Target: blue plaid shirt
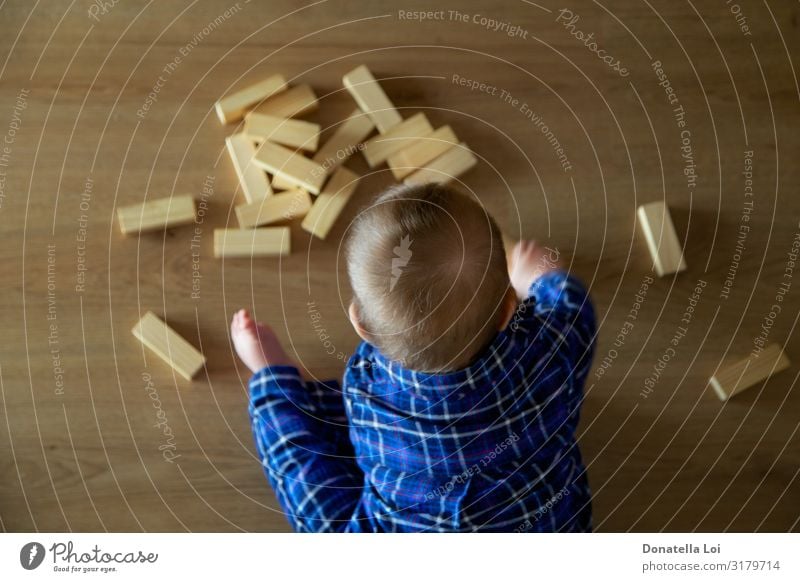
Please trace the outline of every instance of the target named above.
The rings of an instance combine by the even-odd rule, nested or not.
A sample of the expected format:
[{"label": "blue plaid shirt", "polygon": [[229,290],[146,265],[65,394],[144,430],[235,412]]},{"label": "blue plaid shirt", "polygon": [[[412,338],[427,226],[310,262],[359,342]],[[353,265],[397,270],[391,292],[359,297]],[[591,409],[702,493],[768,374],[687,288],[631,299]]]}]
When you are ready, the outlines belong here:
[{"label": "blue plaid shirt", "polygon": [[337,382],[305,382],[295,367],[271,366],[256,373],[250,381],[252,426],[263,467],[290,522],[297,531],[438,531],[589,531],[591,527],[591,501],[586,474],[575,438],[584,383],[594,349],[595,315],[584,286],[562,271],[539,278],[509,324],[470,367],[447,374],[424,374],[406,369],[387,359],[368,343],[361,343],[345,369],[343,393]]}]

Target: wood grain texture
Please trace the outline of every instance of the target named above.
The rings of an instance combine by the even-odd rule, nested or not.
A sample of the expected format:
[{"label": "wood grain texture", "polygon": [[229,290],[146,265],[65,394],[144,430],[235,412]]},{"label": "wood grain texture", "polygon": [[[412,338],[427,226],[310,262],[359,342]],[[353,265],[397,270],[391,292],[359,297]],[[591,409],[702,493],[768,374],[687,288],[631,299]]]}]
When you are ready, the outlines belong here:
[{"label": "wood grain texture", "polygon": [[719,398],[724,401],[782,371],[786,370],[792,364],[778,344],[770,344],[757,353],[717,371],[711,378],[709,383]]},{"label": "wood grain texture", "polygon": [[[787,261],[800,226],[799,103],[796,68],[800,60],[800,4],[739,0],[752,32],[744,37],[726,4],[576,0],[567,6],[581,19],[576,25],[630,71],[622,78],[555,20],[563,4],[548,2],[445,0],[435,7],[507,22],[529,32],[526,39],[461,21],[421,22],[398,19],[398,9],[430,9],[380,0],[303,5],[283,0],[243,3],[233,15],[219,19],[235,2],[120,1],[97,21],[87,16],[87,3],[7,1],[0,6],[0,138],[12,153],[0,149],[0,319],[0,524],[9,531],[289,531],[256,457],[247,411],[247,374],[232,352],[228,332],[232,312],[244,306],[275,329],[290,354],[318,379],[338,378],[358,340],[346,317],[351,296],[340,246],[348,224],[394,179],[385,165],[371,172],[360,154],[351,156],[346,165],[363,177],[324,242],[290,223],[293,250],[289,257],[232,261],[213,258],[213,230],[236,227],[237,181],[223,141],[239,127],[220,124],[213,106],[221,97],[275,74],[314,90],[319,107],[301,118],[322,125],[322,140],[357,107],[341,76],[366,63],[404,118],[423,111],[435,128],[449,124],[480,160],[459,186],[483,205],[510,238],[533,237],[559,252],[564,263],[590,287],[600,333],[581,412],[579,440],[593,494],[594,527],[599,531],[798,531],[800,445],[796,315],[800,309],[798,270],[786,278]],[[198,206],[196,223],[136,238],[119,235],[115,209],[144,201],[144,193],[192,193]],[[207,357],[206,369],[189,387],[129,333],[141,314],[151,309]],[[664,198],[686,247],[687,271],[659,280],[635,220],[638,205]],[[749,353],[764,333],[795,363],[723,404],[706,385],[715,371]],[[685,113],[698,180],[690,190],[674,108],[652,67],[659,61]],[[700,281],[706,283],[694,307],[689,301]],[[689,326],[681,321],[692,306]]]}]

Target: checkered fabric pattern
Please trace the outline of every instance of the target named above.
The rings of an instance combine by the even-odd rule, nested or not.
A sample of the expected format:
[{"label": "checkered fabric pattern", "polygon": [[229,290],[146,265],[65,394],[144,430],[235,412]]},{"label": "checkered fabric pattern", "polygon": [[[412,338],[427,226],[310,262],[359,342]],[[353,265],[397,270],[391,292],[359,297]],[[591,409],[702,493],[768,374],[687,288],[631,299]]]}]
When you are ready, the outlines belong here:
[{"label": "checkered fabric pattern", "polygon": [[447,374],[424,374],[405,369],[381,355],[375,347],[363,342],[347,364],[342,391],[337,382],[304,382],[295,367],[275,366],[260,370],[250,381],[250,413],[258,452],[266,473],[291,524],[298,531],[382,532],[541,531],[583,532],[591,530],[591,495],[575,436],[583,390],[594,349],[595,317],[586,290],[578,281],[564,272],[553,272],[535,281],[511,322],[470,367]]}]

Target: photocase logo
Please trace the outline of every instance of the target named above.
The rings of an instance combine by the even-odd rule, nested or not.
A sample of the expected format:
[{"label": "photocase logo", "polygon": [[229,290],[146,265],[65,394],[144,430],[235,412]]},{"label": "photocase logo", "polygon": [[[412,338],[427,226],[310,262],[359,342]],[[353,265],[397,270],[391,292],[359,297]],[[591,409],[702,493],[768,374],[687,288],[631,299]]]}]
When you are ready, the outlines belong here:
[{"label": "photocase logo", "polygon": [[394,247],[393,250],[395,256],[392,260],[391,270],[392,274],[390,282],[390,291],[392,291],[399,279],[402,273],[402,268],[406,266],[410,260],[412,255],[410,248],[412,241],[407,234],[401,240],[399,245]]},{"label": "photocase logo", "polygon": [[20,562],[23,568],[27,570],[33,570],[40,566],[45,557],[45,549],[43,545],[37,542],[29,542],[23,546],[20,552]]}]

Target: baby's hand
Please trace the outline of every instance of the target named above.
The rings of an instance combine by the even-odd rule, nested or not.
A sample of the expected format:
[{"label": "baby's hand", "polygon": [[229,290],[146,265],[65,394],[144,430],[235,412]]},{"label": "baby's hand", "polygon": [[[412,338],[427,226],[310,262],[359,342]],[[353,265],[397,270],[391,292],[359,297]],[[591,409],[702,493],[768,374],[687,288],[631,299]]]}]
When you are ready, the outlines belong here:
[{"label": "baby's hand", "polygon": [[521,240],[512,246],[510,244],[507,253],[511,283],[519,299],[523,300],[527,298],[531,284],[540,277],[550,272],[561,269],[558,250],[541,246],[532,240]]}]

